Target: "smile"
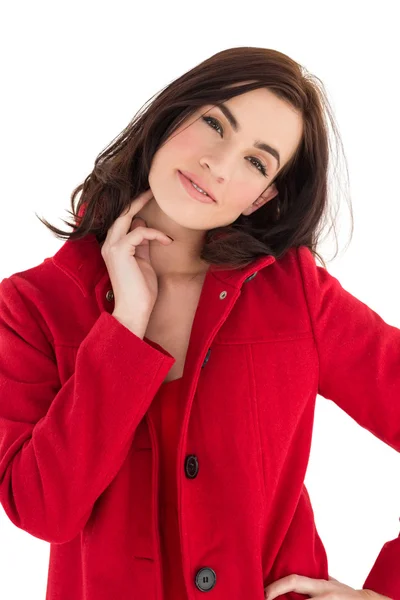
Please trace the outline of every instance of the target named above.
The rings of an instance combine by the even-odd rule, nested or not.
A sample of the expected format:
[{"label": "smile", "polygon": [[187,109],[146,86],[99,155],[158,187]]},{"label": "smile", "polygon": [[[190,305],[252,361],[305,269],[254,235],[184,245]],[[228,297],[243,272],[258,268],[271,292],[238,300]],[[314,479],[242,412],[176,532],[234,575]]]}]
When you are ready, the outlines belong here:
[{"label": "smile", "polygon": [[191,197],[204,203],[214,204],[215,202],[211,197],[189,179],[183,175],[179,170],[178,172],[178,176],[182,184],[182,185]]}]

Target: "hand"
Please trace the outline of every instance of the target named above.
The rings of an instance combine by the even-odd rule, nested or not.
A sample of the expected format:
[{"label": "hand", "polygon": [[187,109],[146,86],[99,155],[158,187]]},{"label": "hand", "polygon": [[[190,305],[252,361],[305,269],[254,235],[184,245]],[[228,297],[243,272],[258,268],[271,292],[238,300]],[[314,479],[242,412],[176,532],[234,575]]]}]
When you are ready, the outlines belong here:
[{"label": "hand", "polygon": [[354,600],[358,599],[383,600],[394,600],[388,597],[367,589],[357,590],[346,585],[331,577],[327,580],[323,579],[314,579],[294,574],[285,577],[270,584],[265,589],[265,599],[271,600],[289,592],[295,592],[306,595],[312,598],[316,597],[320,600]]},{"label": "hand", "polygon": [[134,217],[152,196],[151,188],[147,190],[134,199],[130,205],[114,222],[108,230],[106,238],[101,248],[101,253],[106,265],[110,278],[113,290],[115,303],[114,313],[128,322],[133,322],[144,315],[150,316],[158,295],[158,285],[157,276],[150,262],[149,251],[149,240],[156,240],[166,245],[173,242],[167,235],[155,229],[147,228],[144,220]]}]

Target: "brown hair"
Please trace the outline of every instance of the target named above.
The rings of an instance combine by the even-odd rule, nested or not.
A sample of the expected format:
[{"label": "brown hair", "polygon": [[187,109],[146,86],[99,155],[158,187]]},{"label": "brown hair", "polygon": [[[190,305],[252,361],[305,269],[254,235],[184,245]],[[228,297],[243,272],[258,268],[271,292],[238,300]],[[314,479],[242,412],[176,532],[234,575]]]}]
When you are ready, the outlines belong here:
[{"label": "brown hair", "polygon": [[[113,144],[96,158],[93,170],[80,185],[73,190],[71,200],[73,223],[62,221],[74,230],[66,233],[37,216],[59,239],[76,240],[93,233],[99,242],[103,243],[109,228],[132,200],[149,187],[148,179],[152,158],[157,150],[184,120],[205,104],[216,105],[237,95],[259,88],[265,87],[294,107],[303,118],[303,136],[294,154],[269,184],[275,183],[279,194],[249,215],[240,215],[232,224],[207,231],[201,254],[202,259],[221,268],[238,268],[246,266],[259,256],[270,254],[279,259],[291,247],[305,245],[326,266],[316,247],[328,207],[328,169],[330,165],[328,117],[337,140],[342,145],[324,88],[319,79],[310,75],[306,69],[284,54],[275,50],[251,47],[238,47],[221,51],[199,64],[165,87],[148,106],[133,119],[115,140]],[[82,191],[76,209],[74,205],[77,194]]]}]

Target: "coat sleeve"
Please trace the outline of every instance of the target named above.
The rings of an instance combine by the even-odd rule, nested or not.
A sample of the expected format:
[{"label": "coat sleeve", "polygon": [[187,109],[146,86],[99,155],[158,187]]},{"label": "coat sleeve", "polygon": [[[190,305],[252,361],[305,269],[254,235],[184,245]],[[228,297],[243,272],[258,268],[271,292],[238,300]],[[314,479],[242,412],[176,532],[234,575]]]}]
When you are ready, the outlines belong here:
[{"label": "coat sleeve", "polygon": [[96,500],[115,477],[128,453],[136,429],[175,359],[157,344],[153,347],[134,334],[109,313],[103,311],[77,349],[74,374],[61,386],[53,348],[30,301],[18,288],[12,275],[0,282],[0,501],[9,519],[18,527],[36,537],[52,543],[62,543],[73,539],[82,529],[89,517]]},{"label": "coat sleeve", "polygon": [[[297,252],[304,290],[319,360],[318,394],[334,402],[360,425],[394,449],[400,452],[400,330],[388,324],[374,311],[343,288],[337,279],[324,268],[316,265],[314,257],[306,246],[300,246]],[[400,599],[400,536],[384,544],[362,588],[369,589],[394,599]]]}]

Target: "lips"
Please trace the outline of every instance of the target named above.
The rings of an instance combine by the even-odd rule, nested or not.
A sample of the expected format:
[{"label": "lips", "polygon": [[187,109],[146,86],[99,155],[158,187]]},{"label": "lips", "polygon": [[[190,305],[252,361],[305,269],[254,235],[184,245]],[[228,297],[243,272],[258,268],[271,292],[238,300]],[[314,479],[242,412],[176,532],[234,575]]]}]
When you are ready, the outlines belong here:
[{"label": "lips", "polygon": [[184,176],[199,187],[209,195],[212,200],[216,201],[215,197],[213,195],[201,180],[200,178],[192,173],[185,171],[180,171]]}]

